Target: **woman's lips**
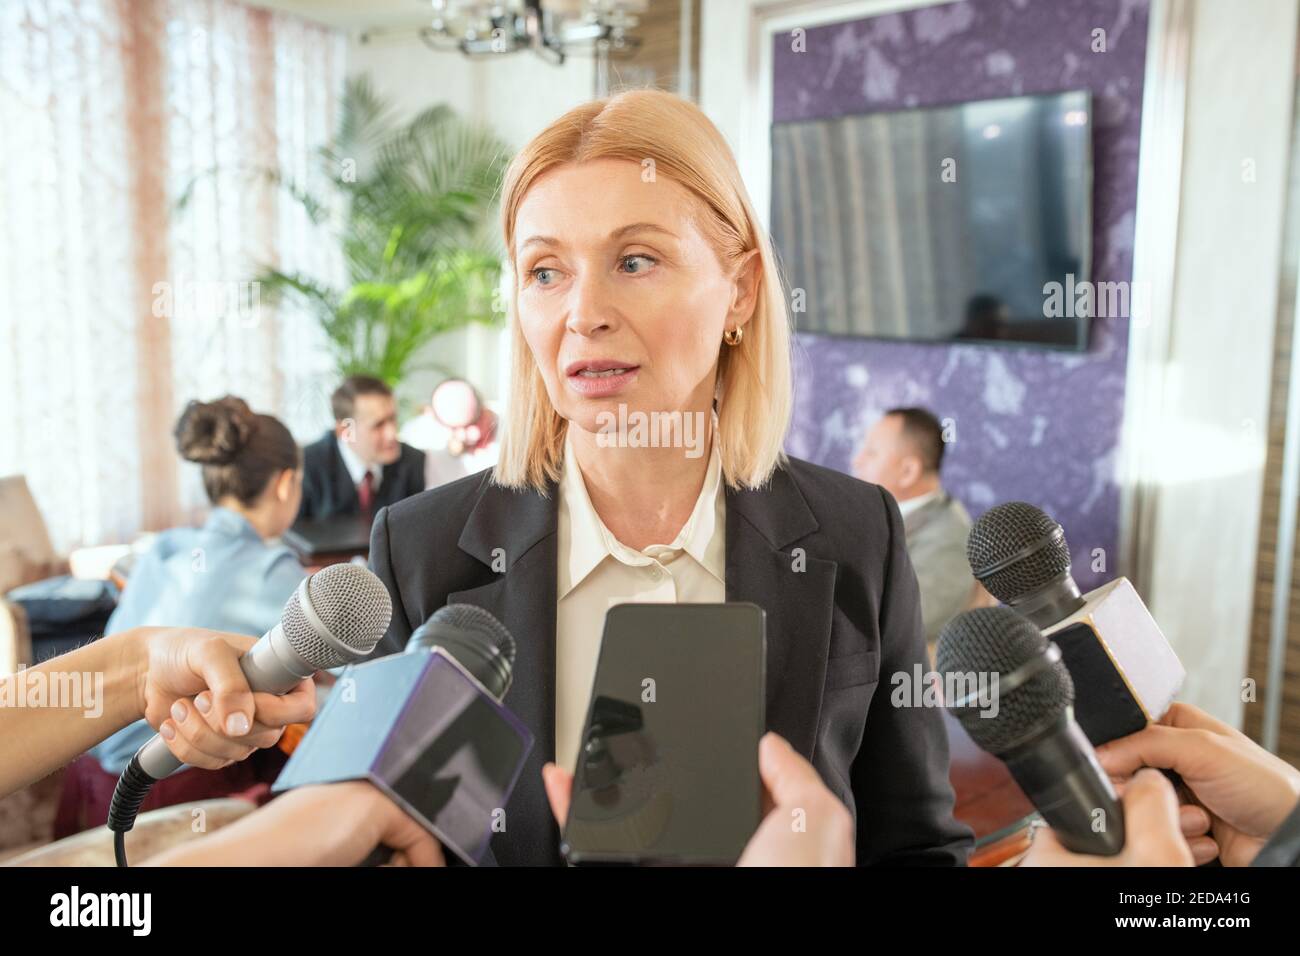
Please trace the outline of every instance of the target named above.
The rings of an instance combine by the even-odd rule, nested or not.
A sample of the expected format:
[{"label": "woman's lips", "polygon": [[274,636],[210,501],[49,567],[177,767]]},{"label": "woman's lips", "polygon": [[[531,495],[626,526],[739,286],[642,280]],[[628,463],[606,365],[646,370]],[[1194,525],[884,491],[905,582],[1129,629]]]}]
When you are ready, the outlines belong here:
[{"label": "woman's lips", "polygon": [[605,397],[619,393],[635,381],[639,367],[635,366],[616,367],[606,363],[600,363],[595,367],[581,367],[567,374],[566,380],[570,388],[579,394],[588,397]]}]

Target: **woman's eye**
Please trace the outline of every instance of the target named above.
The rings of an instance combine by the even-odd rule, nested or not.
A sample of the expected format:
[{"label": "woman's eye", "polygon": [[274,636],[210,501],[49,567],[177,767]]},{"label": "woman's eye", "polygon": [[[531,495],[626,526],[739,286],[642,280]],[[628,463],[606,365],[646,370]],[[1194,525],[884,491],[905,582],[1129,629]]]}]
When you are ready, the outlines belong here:
[{"label": "woman's eye", "polygon": [[539,285],[546,286],[551,285],[552,273],[556,270],[544,267],[531,269],[530,273],[533,278]]},{"label": "woman's eye", "polygon": [[[625,271],[631,274],[636,274],[646,272],[651,265],[656,264],[657,260],[650,256],[637,254],[625,256],[619,261],[625,266]],[[642,264],[639,266],[634,266],[639,260]]]}]

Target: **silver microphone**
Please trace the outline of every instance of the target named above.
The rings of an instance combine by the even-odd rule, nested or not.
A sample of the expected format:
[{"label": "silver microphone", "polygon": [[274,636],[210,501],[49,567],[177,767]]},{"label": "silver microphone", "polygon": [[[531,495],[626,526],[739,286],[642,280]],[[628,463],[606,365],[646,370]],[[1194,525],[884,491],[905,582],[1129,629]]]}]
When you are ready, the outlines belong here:
[{"label": "silver microphone", "polygon": [[[370,570],[358,564],[343,563],[331,565],[304,579],[285,606],[281,620],[239,659],[241,668],[252,691],[281,695],[293,689],[300,681],[318,671],[339,667],[368,657],[387,630],[393,608],[387,588]],[[140,768],[154,780],[162,779],[184,766],[157,734],[135,754]]]}]

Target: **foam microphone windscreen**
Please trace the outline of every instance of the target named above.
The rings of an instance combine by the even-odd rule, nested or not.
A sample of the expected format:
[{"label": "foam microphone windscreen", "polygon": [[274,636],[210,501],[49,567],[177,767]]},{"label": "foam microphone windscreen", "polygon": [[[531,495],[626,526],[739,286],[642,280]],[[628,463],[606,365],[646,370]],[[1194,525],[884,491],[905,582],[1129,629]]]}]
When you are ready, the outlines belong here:
[{"label": "foam microphone windscreen", "polygon": [[497,699],[503,699],[509,689],[516,652],[516,644],[511,634],[493,615],[474,605],[450,604],[440,609],[410,636],[404,653],[426,653],[441,648],[459,663]]},{"label": "foam microphone windscreen", "polygon": [[1008,502],[989,509],[973,525],[967,539],[967,557],[973,571],[989,593],[1006,604],[1015,604],[1069,575],[1072,563],[1062,527],[1040,509],[1025,502]]},{"label": "foam microphone windscreen", "polygon": [[350,563],[327,565],[306,580],[306,601],[301,600],[301,591],[295,592],[284,609],[281,626],[288,643],[299,656],[317,671],[339,667],[371,652],[383,636],[391,619],[392,605],[388,590],[378,578],[364,566]]},{"label": "foam microphone windscreen", "polygon": [[[971,609],[948,622],[941,632],[936,652],[936,671],[943,675],[998,675],[1001,679],[1022,672],[1022,668],[1047,653],[1047,642],[1041,631],[1026,619],[1005,607]],[[944,701],[977,745],[997,756],[1029,741],[1053,725],[1074,701],[1074,686],[1067,668],[1059,661],[1036,672],[1018,686],[999,687],[997,719],[988,719],[978,706],[957,707],[955,701]]]}]

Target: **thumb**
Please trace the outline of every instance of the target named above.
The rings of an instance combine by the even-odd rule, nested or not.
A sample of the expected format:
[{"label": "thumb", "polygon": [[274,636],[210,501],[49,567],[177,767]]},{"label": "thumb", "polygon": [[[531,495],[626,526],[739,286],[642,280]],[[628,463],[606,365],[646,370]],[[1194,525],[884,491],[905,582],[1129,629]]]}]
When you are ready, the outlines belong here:
[{"label": "thumb", "polygon": [[1140,832],[1179,832],[1178,823],[1179,806],[1173,786],[1157,769],[1144,768],[1136,773],[1126,786],[1122,802],[1125,814],[1126,830],[1130,824]]},{"label": "thumb", "polygon": [[759,754],[759,769],[761,779],[774,804],[778,806],[798,803],[802,795],[821,787],[821,781],[815,769],[784,738],[773,732],[767,732],[760,741]]},{"label": "thumb", "polygon": [[219,637],[193,643],[189,656],[190,668],[210,690],[211,706],[204,719],[214,730],[225,735],[237,737],[247,734],[251,728],[254,705],[253,693],[238,663],[239,653]]},{"label": "thumb", "polygon": [[392,847],[394,861],[399,857],[403,859],[405,865],[416,867],[441,867],[447,865],[441,843],[426,830],[398,808],[392,807],[400,816],[392,819],[386,828],[380,844]]},{"label": "thumb", "polygon": [[572,775],[553,763],[546,763],[542,770],[544,786],[552,812],[558,824],[563,827],[567,819],[571,797],[573,781]]},{"label": "thumb", "polygon": [[1144,859],[1184,859],[1189,866],[1192,861],[1191,853],[1182,834],[1178,798],[1173,786],[1157,769],[1145,768],[1136,773],[1126,786],[1122,800],[1126,843],[1141,846],[1140,856]]}]

